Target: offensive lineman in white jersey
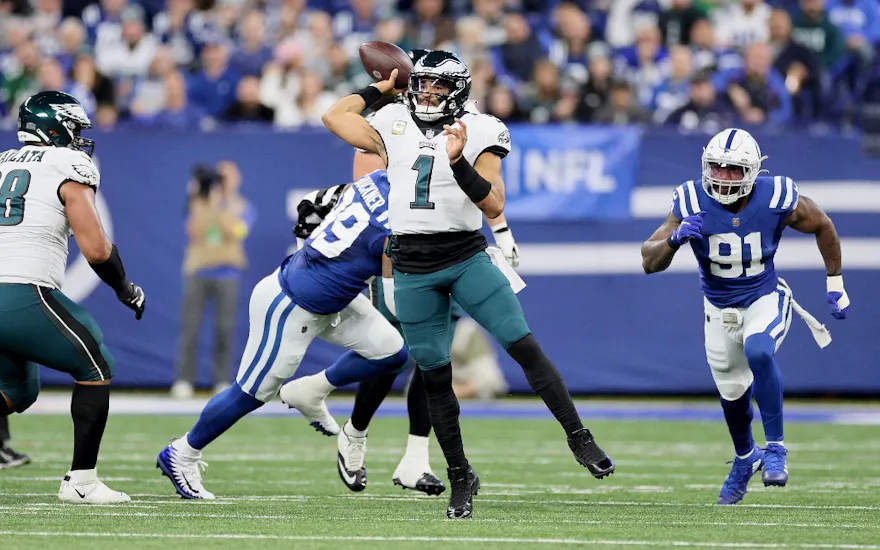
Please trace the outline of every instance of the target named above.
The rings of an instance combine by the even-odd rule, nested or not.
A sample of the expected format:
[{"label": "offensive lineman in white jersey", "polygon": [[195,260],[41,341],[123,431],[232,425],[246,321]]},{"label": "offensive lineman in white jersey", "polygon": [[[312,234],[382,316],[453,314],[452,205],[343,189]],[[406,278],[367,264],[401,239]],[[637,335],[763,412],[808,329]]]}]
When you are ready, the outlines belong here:
[{"label": "offensive lineman in white jersey", "polygon": [[464,455],[459,424],[459,405],[452,388],[449,333],[451,299],[455,299],[470,316],[491,333],[524,370],[527,379],[566,431],[569,445],[577,460],[599,479],[613,472],[613,462],[596,444],[590,432],[584,428],[560,374],[532,336],[509,282],[485,251],[487,244],[480,231],[483,212],[492,219],[503,213],[504,186],[501,174],[501,160],[510,151],[510,133],[501,121],[488,115],[464,112],[472,81],[467,67],[455,54],[434,50],[417,61],[411,73],[406,105],[386,105],[368,123],[359,114],[387,94],[395,94],[396,70],[386,79],[340,100],[324,114],[323,121],[330,130],[351,145],[379,155],[387,166],[391,190],[389,199],[393,277],[382,280],[386,291],[394,296],[393,303],[411,353],[422,371],[428,398],[430,420],[448,464],[451,492],[447,518],[469,518],[480,482]]},{"label": "offensive lineman in white jersey", "polygon": [[96,477],[97,457],[108,414],[110,380],[114,373],[114,359],[103,343],[102,334],[92,315],[61,293],[68,254],[68,238],[72,229],[80,250],[99,277],[115,291],[119,300],[141,318],[146,300],[142,289],[128,281],[117,249],[105,233],[95,207],[95,194],[100,182],[100,175],[90,156],[95,143],[79,134],[92,125],[78,100],[65,93],[45,90],[30,97],[19,107],[18,138],[25,146],[0,153],[0,417],[23,412],[34,403],[40,390],[38,364],[70,374],[76,382],[70,407],[74,425],[74,447],[72,467],[61,483],[59,499],[74,503],[112,504],[130,501],[128,495],[110,489]]}]

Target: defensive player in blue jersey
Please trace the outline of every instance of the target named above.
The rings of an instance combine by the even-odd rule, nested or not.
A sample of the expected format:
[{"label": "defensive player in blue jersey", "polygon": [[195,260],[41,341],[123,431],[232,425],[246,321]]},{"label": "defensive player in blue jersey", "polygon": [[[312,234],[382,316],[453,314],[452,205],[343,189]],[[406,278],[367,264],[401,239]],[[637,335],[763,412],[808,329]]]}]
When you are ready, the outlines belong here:
[{"label": "defensive player in blue jersey", "polygon": [[[840,242],[831,219],[809,198],[799,195],[797,186],[789,177],[760,175],[764,157],[756,141],[747,131],[733,128],[724,130],[712,138],[702,154],[702,184],[689,180],[674,191],[671,212],[661,227],[642,246],[643,268],[649,274],[666,270],[679,247],[689,242],[698,261],[705,306],[705,341],[707,360],[720,395],[724,415],[737,453],[730,472],[721,489],[717,504],[734,504],[744,498],[750,478],[761,468],[764,486],[784,486],[788,479],[783,432],[783,393],[781,375],[774,355],[788,332],[793,306],[808,324],[821,347],[831,341],[823,326],[796,304],[789,286],[777,276],[773,261],[783,230],[788,227],[814,235],[827,271],[827,300],[836,319],[844,319],[850,302],[842,283]],[[753,394],[761,413],[767,445],[762,450],[755,445],[751,432]]]},{"label": "defensive player in blue jersey", "polygon": [[349,349],[328,371],[328,380],[335,385],[344,385],[403,368],[408,363],[409,356],[402,337],[362,293],[366,288],[368,279],[381,274],[384,243],[389,235],[387,209],[389,186],[385,170],[372,173],[358,180],[342,193],[337,204],[299,250],[284,260],[279,268],[256,285],[251,295],[249,307],[250,328],[248,340],[235,382],[230,388],[211,399],[190,431],[167,446],[158,456],[157,465],[172,482],[179,495],[191,499],[214,499],[213,495],[202,486],[200,468],[201,450],[243,417],[275,397],[284,381],[294,374],[312,340],[317,337]]}]

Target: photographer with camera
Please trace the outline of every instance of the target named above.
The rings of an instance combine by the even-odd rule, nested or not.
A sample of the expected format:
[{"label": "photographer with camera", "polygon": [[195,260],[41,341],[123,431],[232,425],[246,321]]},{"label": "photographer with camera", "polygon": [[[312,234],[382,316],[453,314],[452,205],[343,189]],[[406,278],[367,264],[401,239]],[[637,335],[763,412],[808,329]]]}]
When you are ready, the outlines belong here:
[{"label": "photographer with camera", "polygon": [[229,369],[237,310],[238,290],[240,277],[246,266],[246,258],[243,244],[254,221],[254,209],[239,193],[241,178],[237,165],[230,161],[222,161],[215,168],[205,164],[195,165],[189,187],[188,217],[186,225],[188,240],[183,267],[185,280],[182,304],[182,327],[176,381],[171,389],[172,396],[179,398],[192,397],[197,368],[197,344],[199,330],[208,302],[214,303],[213,381],[215,393],[229,386]]}]

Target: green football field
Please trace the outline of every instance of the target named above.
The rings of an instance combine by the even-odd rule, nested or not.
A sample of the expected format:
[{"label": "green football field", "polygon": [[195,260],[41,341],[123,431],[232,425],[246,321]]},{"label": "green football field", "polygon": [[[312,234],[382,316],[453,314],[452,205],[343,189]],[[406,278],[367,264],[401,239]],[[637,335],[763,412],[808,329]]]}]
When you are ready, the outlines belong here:
[{"label": "green football field", "polygon": [[[363,494],[350,493],[340,481],[335,468],[335,439],[317,435],[298,417],[254,417],[245,419],[205,451],[205,486],[220,497],[215,502],[182,501],[155,467],[155,456],[170,438],[190,428],[194,415],[111,415],[98,469],[107,484],[132,495],[132,503],[111,507],[61,505],[55,493],[69,464],[72,430],[67,415],[22,415],[12,419],[17,448],[35,458],[29,467],[0,471],[0,544],[4,549],[267,548],[564,548],[880,548],[880,438],[877,425],[788,424],[789,487],[764,489],[757,475],[745,500],[735,507],[713,505],[732,458],[725,426],[720,422],[606,420],[589,423],[600,443],[617,462],[617,474],[596,481],[575,463],[553,419],[464,419],[463,427],[467,453],[483,483],[472,520],[445,520],[446,493],[438,497],[421,496],[391,485],[390,478],[406,442],[406,420],[378,417],[371,428],[367,459],[369,486]],[[445,478],[442,457],[435,443],[432,449],[434,470]]]}]

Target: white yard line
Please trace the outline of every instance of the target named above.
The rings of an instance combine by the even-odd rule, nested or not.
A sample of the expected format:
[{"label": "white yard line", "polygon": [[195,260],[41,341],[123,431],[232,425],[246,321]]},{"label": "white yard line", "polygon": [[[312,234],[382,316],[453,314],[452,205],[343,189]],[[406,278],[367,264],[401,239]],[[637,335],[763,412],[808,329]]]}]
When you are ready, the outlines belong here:
[{"label": "white yard line", "polygon": [[355,542],[414,542],[447,544],[452,543],[489,543],[555,545],[659,546],[693,547],[708,548],[758,548],[801,549],[816,550],[821,549],[880,550],[879,545],[824,543],[743,542],[708,542],[671,540],[667,541],[653,540],[641,540],[550,538],[472,537],[380,536],[340,536],[276,535],[240,534],[235,533],[215,534],[120,533],[21,531],[3,530],[0,535],[6,536],[39,537],[131,538],[217,540],[249,540]]},{"label": "white yard line", "polygon": [[[203,514],[196,513],[166,512],[124,512],[88,511],[88,507],[74,507],[60,503],[54,508],[22,510],[11,507],[0,507],[0,509],[9,510],[5,515],[30,516],[34,515],[45,516],[53,514],[58,516],[119,517],[162,518],[217,519],[234,519],[249,520],[254,519],[296,521],[312,521],[312,519],[296,515],[273,514],[269,515],[209,513]],[[766,522],[743,521],[739,522],[735,521],[727,522],[694,520],[690,521],[640,521],[639,526],[677,526],[688,527],[711,526],[734,527],[774,527],[831,529],[846,528],[870,528],[874,525],[863,524]],[[591,525],[632,525],[632,520],[584,520],[555,518],[541,519],[507,518],[474,518],[473,523],[500,523],[546,525],[558,524]],[[398,522],[423,522],[436,523],[437,517],[401,517],[399,518],[384,518],[383,521]],[[347,516],[346,521],[368,521],[376,518],[372,516]]]}]

